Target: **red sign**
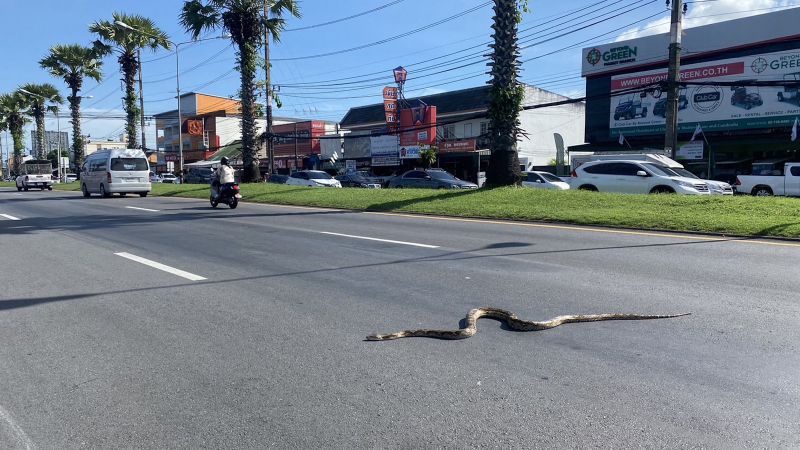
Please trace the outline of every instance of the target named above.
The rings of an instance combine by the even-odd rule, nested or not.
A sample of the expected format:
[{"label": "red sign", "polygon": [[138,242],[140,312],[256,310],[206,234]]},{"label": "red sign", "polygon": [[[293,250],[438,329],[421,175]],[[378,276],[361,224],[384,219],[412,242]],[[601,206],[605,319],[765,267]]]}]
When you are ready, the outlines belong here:
[{"label": "red sign", "polygon": [[385,100],[388,99],[392,99],[396,100],[398,97],[398,88],[396,87],[384,87],[383,90],[383,97]]},{"label": "red sign", "polygon": [[465,139],[463,140],[459,140],[440,142],[438,150],[439,153],[451,153],[470,152],[476,150],[476,139]]},{"label": "red sign", "polygon": [[192,119],[186,121],[187,134],[191,135],[198,136],[203,136],[203,120],[198,120]]},{"label": "red sign", "polygon": [[430,106],[424,105],[414,108],[401,110],[400,123],[401,131],[400,146],[408,146],[429,144],[431,145],[436,143],[436,106]]},{"label": "red sign", "polygon": [[274,156],[293,156],[296,150],[298,156],[303,156],[311,154],[319,154],[321,149],[319,137],[325,135],[325,123],[321,121],[308,121],[304,122],[291,123],[272,126],[275,135]]},{"label": "red sign", "polygon": [[390,130],[394,130],[399,122],[399,119],[397,115],[398,105],[398,88],[394,87],[384,87],[383,89],[384,109],[387,126]]}]

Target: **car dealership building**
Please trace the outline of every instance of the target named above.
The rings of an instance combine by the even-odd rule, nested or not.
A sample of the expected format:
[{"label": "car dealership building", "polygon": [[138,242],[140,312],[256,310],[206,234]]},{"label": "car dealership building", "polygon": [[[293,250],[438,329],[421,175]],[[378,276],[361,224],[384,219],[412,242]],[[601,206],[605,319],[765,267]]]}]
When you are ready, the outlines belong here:
[{"label": "car dealership building", "polygon": [[[750,173],[754,162],[775,161],[776,167],[787,161],[800,161],[800,140],[791,141],[793,124],[800,115],[800,27],[800,7],[688,29],[683,34],[681,60],[681,81],[678,118],[680,147],[676,158],[699,176],[727,180],[740,173]],[[570,151],[617,152],[624,150],[663,150],[667,93],[663,90],[667,76],[669,33],[584,48],[581,74],[586,80],[586,100],[585,145],[570,147]],[[762,82],[773,82],[774,86],[764,86]],[[704,133],[695,133],[698,124]]]}]

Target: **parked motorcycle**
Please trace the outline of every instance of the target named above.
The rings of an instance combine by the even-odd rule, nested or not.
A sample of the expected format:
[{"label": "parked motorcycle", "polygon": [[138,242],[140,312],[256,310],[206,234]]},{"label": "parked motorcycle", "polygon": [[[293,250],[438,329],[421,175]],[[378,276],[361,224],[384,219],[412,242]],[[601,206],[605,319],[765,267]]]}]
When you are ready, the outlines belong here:
[{"label": "parked motorcycle", "polygon": [[210,203],[213,208],[215,208],[221,203],[227,204],[231,209],[235,209],[238,205],[238,202],[242,197],[240,193],[240,188],[238,183],[228,183],[220,185],[218,194],[215,198],[212,186],[212,193],[210,197]]}]

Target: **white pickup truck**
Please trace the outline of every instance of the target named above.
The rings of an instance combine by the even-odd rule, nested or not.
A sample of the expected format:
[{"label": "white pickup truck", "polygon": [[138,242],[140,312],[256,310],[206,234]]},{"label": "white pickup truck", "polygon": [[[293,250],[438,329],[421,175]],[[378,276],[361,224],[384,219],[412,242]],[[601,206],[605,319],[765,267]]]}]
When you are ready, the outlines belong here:
[{"label": "white pickup truck", "polygon": [[52,178],[52,167],[50,161],[46,160],[29,160],[22,163],[20,167],[20,174],[16,179],[16,187],[18,191],[28,191],[29,189],[36,188],[52,190],[53,181]]},{"label": "white pickup truck", "polygon": [[738,175],[734,186],[738,194],[751,194],[755,196],[769,196],[773,195],[782,196],[800,196],[800,163],[786,163],[783,172],[783,176],[777,175],[772,176],[760,175]]}]

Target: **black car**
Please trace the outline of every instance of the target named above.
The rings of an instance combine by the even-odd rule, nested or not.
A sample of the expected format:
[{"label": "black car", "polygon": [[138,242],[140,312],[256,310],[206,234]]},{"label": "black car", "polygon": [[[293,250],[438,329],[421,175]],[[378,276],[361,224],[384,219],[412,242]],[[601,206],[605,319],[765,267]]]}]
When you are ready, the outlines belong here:
[{"label": "black car", "polygon": [[185,176],[185,183],[202,184],[210,184],[213,173],[213,169],[205,167],[200,168],[190,168]]},{"label": "black car", "polygon": [[278,184],[286,184],[287,181],[289,177],[288,175],[274,174],[268,176],[267,182],[269,183]]},{"label": "black car", "polygon": [[351,172],[346,174],[335,177],[341,183],[342,187],[372,188],[382,188],[380,183],[371,182],[364,177],[360,174],[355,172]]},{"label": "black car", "polygon": [[457,189],[478,189],[476,184],[459,179],[444,170],[438,169],[417,169],[408,171],[401,175],[393,178],[389,181],[388,188],[412,188]]}]

